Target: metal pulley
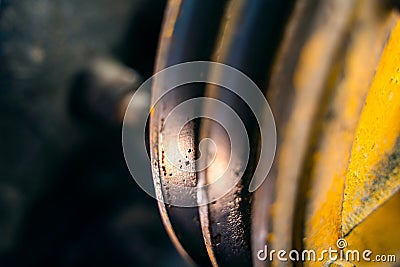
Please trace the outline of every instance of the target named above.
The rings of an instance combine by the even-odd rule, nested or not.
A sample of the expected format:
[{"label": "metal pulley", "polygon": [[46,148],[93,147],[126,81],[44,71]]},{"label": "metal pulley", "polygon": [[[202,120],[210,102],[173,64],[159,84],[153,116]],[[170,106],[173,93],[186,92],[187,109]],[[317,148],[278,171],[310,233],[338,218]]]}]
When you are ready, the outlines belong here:
[{"label": "metal pulley", "polygon": [[[196,82],[179,84],[175,89],[168,88],[176,81],[185,80],[189,74],[183,71],[155,81],[152,88],[153,105],[151,111],[149,127],[151,163],[160,212],[167,231],[177,248],[186,259],[200,266],[277,266],[308,265],[369,266],[370,262],[363,260],[357,263],[352,259],[318,257],[325,248],[333,247],[344,254],[348,248],[364,250],[370,246],[376,253],[383,252],[379,247],[363,241],[382,239],[375,234],[394,226],[400,217],[398,195],[400,180],[398,173],[398,138],[400,131],[398,126],[400,99],[398,77],[400,62],[400,47],[396,38],[400,35],[399,13],[386,2],[370,0],[363,1],[331,0],[266,1],[262,0],[200,1],[170,0],[166,9],[159,45],[155,73],[182,63],[198,61],[212,61],[234,68],[248,77],[268,99],[275,119],[277,134],[276,156],[270,172],[264,172],[265,181],[255,190],[251,190],[254,176],[259,165],[269,165],[263,158],[263,126],[257,118],[257,111],[241,95],[223,86],[221,80],[231,81],[232,86],[241,79],[227,75],[217,66],[204,69]],[[294,248],[300,256],[302,251],[313,249],[316,257],[303,260],[289,254]],[[179,200],[186,191],[191,192],[194,205],[179,205]],[[381,219],[374,217],[378,210],[383,214],[391,212],[392,216],[386,223],[374,223]],[[386,253],[398,254],[399,242],[389,241]],[[273,258],[267,249],[285,252],[284,260]],[[222,176],[225,180],[213,189],[209,185],[217,182]],[[392,229],[395,239],[399,240],[400,231]],[[247,136],[240,137],[240,124],[245,130]],[[189,108],[178,108],[184,102],[191,103]],[[208,99],[195,105],[194,99]],[[370,232],[362,225],[374,226]],[[349,248],[343,241],[351,241]],[[202,74],[211,78],[203,80]]]}]

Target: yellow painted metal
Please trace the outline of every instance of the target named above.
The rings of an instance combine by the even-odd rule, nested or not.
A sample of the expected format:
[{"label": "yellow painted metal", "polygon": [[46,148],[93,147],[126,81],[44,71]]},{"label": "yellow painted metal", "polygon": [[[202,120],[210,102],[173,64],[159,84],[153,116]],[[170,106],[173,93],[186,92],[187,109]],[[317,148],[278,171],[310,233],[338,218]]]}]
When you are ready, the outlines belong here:
[{"label": "yellow painted metal", "polygon": [[[316,149],[311,158],[310,183],[306,198],[307,204],[304,221],[303,246],[308,249],[315,248],[319,254],[323,249],[336,248],[336,241],[346,235],[345,229],[349,226],[342,222],[342,212],[345,180],[351,171],[347,172],[349,159],[357,152],[358,148],[354,148],[355,136],[360,134],[358,129],[365,129],[366,125],[360,119],[361,110],[364,115],[366,107],[365,100],[367,94],[371,94],[373,88],[368,92],[378,64],[385,64],[385,57],[381,57],[383,49],[392,30],[394,34],[398,31],[397,27],[393,30],[398,20],[398,15],[393,13],[383,17],[376,16],[376,12],[373,5],[363,5],[355,22],[358,26],[357,30],[352,32],[349,37],[351,41],[344,50],[343,61],[339,67],[344,74],[333,72],[333,75],[343,75],[338,81],[330,98],[326,117],[323,121],[320,140]],[[310,262],[309,266],[320,266],[321,263]],[[350,199],[355,196],[348,192],[345,198]],[[370,140],[374,143],[375,137],[369,136]],[[382,74],[377,72],[375,80]]]},{"label": "yellow painted metal", "polygon": [[[296,25],[289,25],[272,77],[269,95],[272,109],[277,115],[278,132],[280,137],[276,161],[270,174],[268,186],[275,186],[274,204],[264,216],[272,217],[272,223],[264,222],[268,227],[263,233],[266,243],[271,244],[273,250],[314,249],[319,256],[324,249],[337,249],[337,239],[346,238],[348,245],[344,252],[351,249],[370,250],[375,254],[400,254],[400,230],[395,229],[400,219],[399,199],[400,175],[400,52],[400,25],[398,12],[382,8],[379,1],[362,1],[327,1],[319,3],[315,10],[322,13],[328,9],[332,12],[322,21],[319,14],[309,18],[310,22],[305,43],[299,47],[291,41],[298,40]],[[326,260],[304,262],[305,266],[371,266],[378,263],[335,261]],[[291,262],[273,261],[272,266],[292,266]],[[376,266],[391,266],[393,263],[380,264]],[[285,64],[290,59],[295,67]],[[257,225],[261,224],[262,219],[256,218]],[[304,0],[299,10],[304,11]],[[292,52],[298,50],[298,55]]]},{"label": "yellow painted metal", "polygon": [[400,136],[400,23],[393,31],[378,68],[363,109],[354,141],[349,167],[346,176],[342,220],[342,230],[345,235],[359,224],[397,191],[400,187],[400,168],[399,164],[400,146],[399,142]]}]

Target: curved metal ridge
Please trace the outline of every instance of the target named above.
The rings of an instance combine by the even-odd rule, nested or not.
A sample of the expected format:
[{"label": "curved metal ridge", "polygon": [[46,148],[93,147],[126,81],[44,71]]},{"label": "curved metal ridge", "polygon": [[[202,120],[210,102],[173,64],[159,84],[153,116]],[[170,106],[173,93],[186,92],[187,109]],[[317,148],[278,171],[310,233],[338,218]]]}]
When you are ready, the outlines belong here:
[{"label": "curved metal ridge", "polygon": [[[230,92],[214,85],[209,85],[206,89],[205,95],[222,101],[234,109],[241,118],[246,127],[251,149],[249,162],[244,162],[238,169],[245,169],[244,173],[238,173],[243,176],[236,185],[223,197],[209,205],[200,207],[200,217],[207,250],[215,266],[252,266],[251,236],[252,206],[252,195],[248,189],[257,158],[259,137],[258,126],[251,111],[241,99]],[[267,82],[271,64],[287,17],[292,7],[293,1],[282,2],[258,0],[254,1],[235,0],[230,2],[225,15],[225,19],[220,29],[220,37],[212,60],[230,65],[245,73],[261,88],[265,88]],[[221,150],[221,154],[229,154],[230,147],[223,130],[219,125],[207,119],[201,125],[200,138],[210,138],[216,142]],[[209,167],[199,178],[201,183],[212,183],[219,171],[218,164]],[[241,161],[241,154],[233,154],[234,161]],[[215,158],[225,163],[226,159],[222,156]],[[223,111],[215,110],[215,114]]]},{"label": "curved metal ridge", "polygon": [[[201,1],[170,0],[161,37],[156,71],[187,61],[214,61],[219,63],[197,74],[201,79],[191,76],[194,69],[183,74],[174,74],[154,83],[152,89],[153,99],[165,92],[170,81],[190,77],[199,82],[176,87],[151,108],[150,139],[153,176],[158,199],[178,206],[188,190],[190,195],[190,208],[176,207],[159,202],[159,209],[168,233],[181,254],[201,266],[280,266],[303,265],[300,259],[283,260],[272,256],[272,251],[313,250],[317,255],[325,249],[336,246],[344,252],[347,247],[339,247],[338,238],[347,238],[354,248],[366,248],[364,238],[385,227],[398,223],[398,213],[386,224],[377,218],[395,209],[393,196],[397,191],[398,175],[392,171],[398,164],[398,126],[392,123],[396,121],[399,95],[396,90],[399,84],[398,51],[399,13],[383,9],[380,1],[309,0],[287,1],[259,0]],[[249,77],[262,91],[266,90],[274,112],[279,139],[275,161],[265,183],[254,192],[250,188],[259,166],[272,166],[264,158],[264,126],[259,124],[257,108],[247,104],[232,87],[242,88],[249,95],[258,95],[255,99],[264,99],[259,90],[252,91],[232,73],[224,73],[216,65],[240,71]],[[373,237],[380,241],[391,238],[387,247],[395,250],[399,245],[395,238],[383,235]],[[342,264],[342,259],[338,262],[322,260],[304,263],[311,266]],[[173,151],[178,167],[169,162],[168,148],[177,144],[180,150]],[[187,109],[177,109],[184,102],[190,103]],[[195,107],[194,98],[206,101]],[[286,19],[294,6],[294,11],[288,24]],[[380,215],[369,216],[379,208]],[[173,121],[167,119],[176,110]],[[193,64],[181,64],[182,69]]]},{"label": "curved metal ridge", "polygon": [[[150,119],[150,143],[153,175],[157,192],[161,199],[170,199],[176,197],[169,190],[168,184],[196,187],[213,182],[217,177],[218,167],[210,167],[204,171],[196,173],[189,173],[177,170],[164,157],[164,147],[170,140],[165,140],[162,126],[166,117],[175,106],[189,99],[201,96],[218,99],[226,104],[236,112],[245,125],[250,143],[250,160],[237,167],[238,172],[233,175],[241,176],[240,181],[223,197],[209,204],[194,208],[176,207],[159,202],[159,207],[163,221],[168,233],[181,254],[202,266],[252,266],[251,233],[252,207],[252,194],[247,190],[257,161],[259,137],[258,126],[250,108],[237,96],[227,90],[215,86],[199,84],[189,84],[177,88],[167,94],[154,106]],[[291,10],[294,1],[234,0],[228,2],[211,0],[199,1],[171,0],[168,5],[159,46],[156,71],[178,63],[196,60],[212,60],[232,66],[246,74],[261,88],[265,88],[268,80],[270,69],[287,17]],[[179,142],[189,161],[194,161],[199,153],[199,140],[209,138],[214,141],[222,154],[229,155],[231,145],[222,126],[207,120],[189,122],[180,131]],[[153,84],[153,95],[159,95],[160,90],[165,90],[161,84]],[[198,197],[206,199],[208,194],[199,190]],[[241,153],[230,155],[240,162]],[[222,165],[227,158],[219,157]],[[219,114],[223,110],[214,110]]]},{"label": "curved metal ridge", "polygon": [[[208,60],[211,53],[216,35],[216,30],[225,5],[225,1],[203,0],[171,0],[168,4],[161,35],[157,60],[156,72],[169,66],[179,63],[196,60]],[[164,152],[163,143],[169,140],[163,140],[162,124],[165,118],[174,107],[183,101],[203,94],[204,86],[197,84],[190,84],[181,87],[167,94],[155,107],[150,116],[150,145],[153,175],[155,183],[156,192],[164,198],[175,197],[168,194],[168,183],[180,184],[186,186],[195,187],[197,183],[196,174],[188,174],[177,170],[164,159]],[[200,227],[198,208],[185,208],[172,206],[159,202],[159,207],[163,222],[174,244],[186,258],[190,258],[196,263],[202,266],[207,266],[211,265],[206,252]],[[187,150],[194,151],[188,155],[188,160],[194,160],[196,144],[196,121],[187,125],[184,129],[185,134],[180,140]],[[162,86],[153,85],[153,95],[156,90],[164,90]]]}]

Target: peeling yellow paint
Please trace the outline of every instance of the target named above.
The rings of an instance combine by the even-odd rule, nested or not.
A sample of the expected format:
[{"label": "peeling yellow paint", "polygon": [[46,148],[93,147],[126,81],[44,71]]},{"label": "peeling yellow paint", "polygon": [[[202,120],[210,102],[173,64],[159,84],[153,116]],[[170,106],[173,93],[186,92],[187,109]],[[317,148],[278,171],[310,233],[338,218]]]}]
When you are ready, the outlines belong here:
[{"label": "peeling yellow paint", "polygon": [[380,170],[381,162],[388,159],[389,155],[394,152],[396,141],[400,135],[400,84],[396,81],[400,76],[400,22],[395,28],[385,49],[369,92],[360,119],[354,143],[352,149],[351,158],[346,176],[342,220],[342,225],[343,233],[346,234],[365,219],[371,212],[381,205],[400,188],[400,173],[396,172],[394,173],[390,170]]},{"label": "peeling yellow paint", "polygon": [[399,266],[394,262],[378,262],[374,259],[377,255],[381,256],[382,255],[386,256],[393,255],[395,256],[398,262],[400,258],[400,232],[399,228],[400,222],[400,193],[398,192],[378,209],[370,214],[366,219],[349,234],[346,238],[348,245],[347,250],[352,250],[356,249],[362,252],[368,250],[372,251],[371,261],[367,262],[360,258],[361,262],[356,265],[358,266]]},{"label": "peeling yellow paint", "polygon": [[[356,133],[361,112],[372,81],[374,77],[376,67],[381,59],[382,52],[388,37],[398,21],[398,15],[393,13],[382,19],[376,17],[373,6],[364,5],[359,10],[358,17],[354,23],[359,27],[350,34],[348,47],[342,56],[344,61],[339,72],[332,68],[332,74],[339,82],[333,91],[326,116],[324,120],[316,151],[313,153],[311,165],[310,180],[309,190],[306,194],[307,198],[306,205],[303,246],[307,249],[316,249],[318,253],[330,247],[336,248],[336,241],[343,236],[342,229],[342,214],[343,195],[346,173],[351,151]],[[307,262],[306,266],[321,266],[321,262]],[[332,86],[329,81],[326,86]],[[344,77],[336,77],[341,75]]]}]

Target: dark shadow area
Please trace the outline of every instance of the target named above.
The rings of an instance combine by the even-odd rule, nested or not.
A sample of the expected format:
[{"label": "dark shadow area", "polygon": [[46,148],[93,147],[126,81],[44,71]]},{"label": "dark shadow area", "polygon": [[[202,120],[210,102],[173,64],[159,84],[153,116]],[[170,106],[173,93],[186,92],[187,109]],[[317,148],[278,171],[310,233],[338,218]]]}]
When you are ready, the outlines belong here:
[{"label": "dark shadow area", "polygon": [[0,1],[0,225],[0,267],[42,266],[186,266],[171,243],[164,229],[159,216],[156,201],[143,192],[133,180],[126,166],[122,151],[121,138],[121,126],[93,116],[86,116],[83,110],[78,110],[85,102],[77,80],[90,61],[99,57],[109,56],[132,68],[146,78],[152,73],[165,1],[133,0],[113,0],[64,1],[60,0],[16,1]]}]

